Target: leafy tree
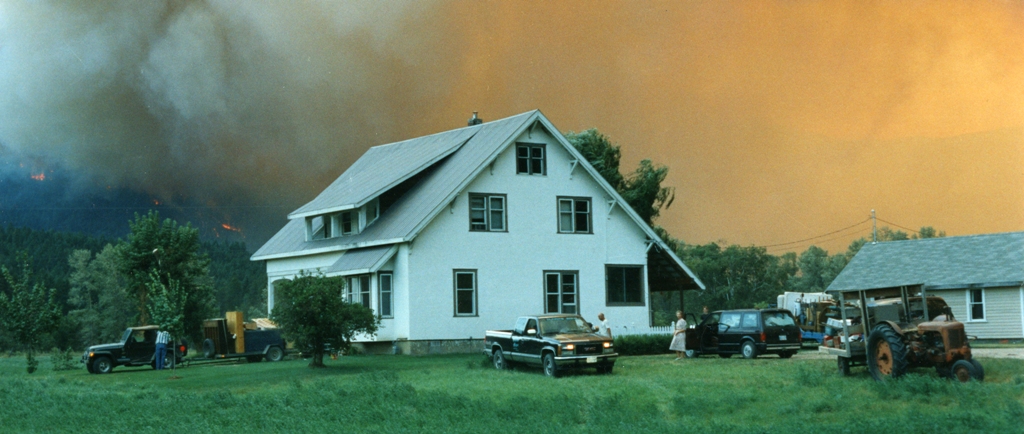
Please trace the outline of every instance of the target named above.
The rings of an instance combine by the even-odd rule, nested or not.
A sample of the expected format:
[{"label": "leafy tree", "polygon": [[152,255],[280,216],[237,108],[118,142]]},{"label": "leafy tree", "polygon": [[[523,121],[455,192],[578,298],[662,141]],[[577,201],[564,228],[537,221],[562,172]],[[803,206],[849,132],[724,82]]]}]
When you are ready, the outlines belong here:
[{"label": "leafy tree", "polygon": [[661,209],[670,207],[675,197],[674,187],[661,187],[668,173],[668,167],[658,166],[646,159],[641,161],[639,167],[626,178],[619,171],[621,155],[620,147],[612,144],[609,138],[593,128],[579,133],[569,132],[564,136],[623,198],[636,213],[649,225],[658,217]]},{"label": "leafy tree", "polygon": [[275,305],[270,318],[281,327],[285,338],[294,341],[297,348],[308,348],[312,354],[309,367],[324,367],[323,360],[325,344],[342,351],[349,349],[352,339],[358,334],[374,335],[379,328],[380,320],[371,310],[359,304],[345,302],[339,295],[346,284],[342,277],[325,277],[321,275],[311,275],[303,272],[293,280],[281,282],[275,289]]},{"label": "leafy tree", "polygon": [[69,317],[77,326],[81,343],[86,346],[105,342],[112,342],[119,338],[126,327],[134,324],[137,314],[126,290],[126,281],[118,270],[118,253],[116,248],[108,243],[99,254],[94,255],[88,250],[82,249],[73,251],[69,257],[68,262],[72,271],[69,279],[71,287],[68,299],[68,304],[70,308]]},{"label": "leafy tree", "polygon": [[716,242],[705,245],[685,245],[677,251],[678,256],[699,276],[706,286],[706,291],[694,291],[688,295],[687,304],[693,306],[708,306],[712,310],[754,307],[758,303],[774,302],[776,296],[784,291],[787,279],[796,272],[795,268],[781,258],[767,253],[766,248],[754,246],[744,247],[733,245],[722,249]]},{"label": "leafy tree", "polygon": [[[188,295],[177,280],[173,278],[166,278],[168,283],[164,284],[157,272],[151,272],[148,287],[148,312],[154,323],[160,324],[162,329],[168,332],[172,338],[177,339],[187,335],[185,316],[185,311],[188,300]],[[171,361],[175,359],[175,351],[172,339],[169,350]],[[172,362],[172,373],[176,367],[176,363]],[[172,377],[177,376],[173,372]]]},{"label": "leafy tree", "polygon": [[800,255],[798,261],[799,272],[795,275],[790,277],[789,282],[790,291],[806,293],[823,292],[845,266],[849,260],[845,254],[830,255],[827,251],[816,246],[811,246]]},{"label": "leafy tree", "polygon": [[129,223],[131,231],[127,241],[118,246],[119,269],[128,281],[128,291],[136,305],[140,324],[151,323],[148,310],[152,278],[155,273],[164,287],[169,287],[173,279],[185,295],[184,312],[185,336],[196,342],[201,339],[201,322],[214,314],[211,282],[208,271],[210,259],[199,252],[200,243],[198,231],[189,224],[182,226],[170,219],[161,221],[158,212],[150,211],[144,216],[135,215],[135,220]]},{"label": "leafy tree", "polygon": [[56,300],[55,290],[46,288],[43,284],[33,281],[33,273],[27,255],[22,255],[20,281],[11,273],[6,266],[0,267],[4,279],[12,290],[10,297],[0,292],[0,323],[11,335],[17,343],[26,347],[27,371],[31,374],[36,370],[38,363],[33,354],[42,341],[43,335],[55,331],[62,314],[60,307]]}]

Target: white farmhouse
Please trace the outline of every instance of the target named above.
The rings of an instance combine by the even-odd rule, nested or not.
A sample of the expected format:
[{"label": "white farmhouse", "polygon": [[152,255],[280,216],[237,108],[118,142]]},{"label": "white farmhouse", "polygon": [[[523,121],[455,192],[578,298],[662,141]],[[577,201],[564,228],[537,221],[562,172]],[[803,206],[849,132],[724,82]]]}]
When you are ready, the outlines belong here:
[{"label": "white farmhouse", "polygon": [[374,309],[383,318],[381,330],[374,339],[380,346],[414,352],[478,349],[485,329],[510,329],[518,315],[545,313],[577,313],[594,323],[599,312],[604,312],[614,330],[646,329],[651,323],[650,292],[704,289],[700,281],[539,111],[533,111],[483,124],[475,116],[467,127],[372,148],[313,200],[288,215],[290,222],[252,256],[253,261],[267,261],[268,305],[274,307],[274,282],[295,277],[302,271],[347,277],[348,285],[339,296]]}]

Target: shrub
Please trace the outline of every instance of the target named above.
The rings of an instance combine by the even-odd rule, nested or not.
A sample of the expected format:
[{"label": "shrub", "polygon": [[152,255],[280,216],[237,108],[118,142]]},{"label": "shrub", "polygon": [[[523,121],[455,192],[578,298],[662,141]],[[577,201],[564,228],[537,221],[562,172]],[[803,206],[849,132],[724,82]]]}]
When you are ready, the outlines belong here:
[{"label": "shrub", "polygon": [[69,347],[65,350],[61,350],[57,348],[52,349],[51,363],[52,363],[54,371],[74,370],[79,368],[79,364],[75,361],[75,355],[72,349]]},{"label": "shrub", "polygon": [[617,354],[628,356],[637,355],[646,355],[663,354],[672,353],[669,349],[673,336],[670,334],[647,334],[643,335],[632,335],[618,336],[613,339]]}]

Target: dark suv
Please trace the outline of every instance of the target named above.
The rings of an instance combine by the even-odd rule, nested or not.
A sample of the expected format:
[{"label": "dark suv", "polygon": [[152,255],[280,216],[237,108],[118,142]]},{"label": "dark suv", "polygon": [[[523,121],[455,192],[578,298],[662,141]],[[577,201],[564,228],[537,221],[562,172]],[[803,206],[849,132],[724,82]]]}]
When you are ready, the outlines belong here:
[{"label": "dark suv", "polygon": [[698,325],[687,331],[686,342],[688,356],[697,356],[703,354],[716,354],[726,359],[734,354],[740,354],[749,359],[765,353],[777,354],[783,358],[789,358],[800,349],[801,331],[790,312],[784,309],[745,309],[739,310],[718,311],[711,314]]}]

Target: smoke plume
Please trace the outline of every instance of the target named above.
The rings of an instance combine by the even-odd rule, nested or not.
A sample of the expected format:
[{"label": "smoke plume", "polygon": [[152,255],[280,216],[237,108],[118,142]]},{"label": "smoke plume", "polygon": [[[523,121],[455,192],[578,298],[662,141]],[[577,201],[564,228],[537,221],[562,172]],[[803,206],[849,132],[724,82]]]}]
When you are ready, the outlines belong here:
[{"label": "smoke plume", "polygon": [[[211,0],[150,2],[0,2],[0,160],[0,177],[67,170],[69,196],[90,197],[125,189],[172,207],[201,210],[211,222],[242,228],[257,246],[281,226],[287,213],[312,198],[370,146],[462,126],[474,109],[487,121],[539,107],[562,130],[600,129],[622,146],[625,167],[647,158],[668,166],[678,199],[657,222],[687,242],[782,243],[828,232],[864,219],[873,207],[887,220],[914,228],[930,224],[952,235],[1024,229],[1024,32],[1022,3],[704,2],[683,3],[450,1],[384,2],[285,1],[247,2]],[[849,238],[825,247],[842,249]]]}]

